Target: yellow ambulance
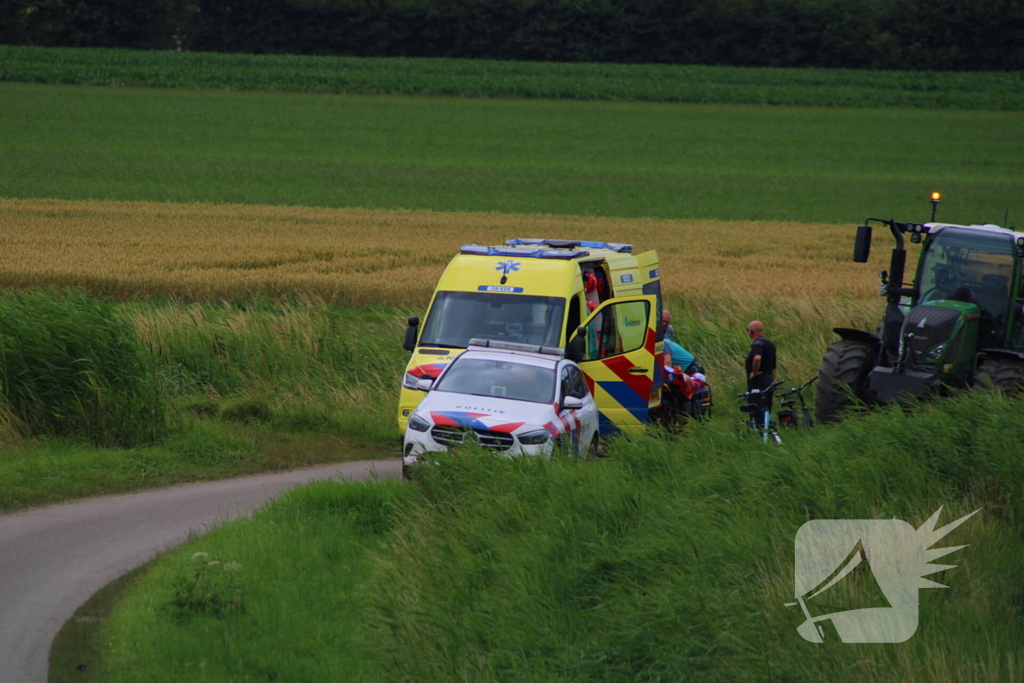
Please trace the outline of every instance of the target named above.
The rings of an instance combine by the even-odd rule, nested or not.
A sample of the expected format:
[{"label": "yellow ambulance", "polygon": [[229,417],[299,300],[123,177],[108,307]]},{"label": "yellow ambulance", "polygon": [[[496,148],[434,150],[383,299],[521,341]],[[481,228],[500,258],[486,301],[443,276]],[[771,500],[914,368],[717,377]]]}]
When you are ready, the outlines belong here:
[{"label": "yellow ambulance", "polygon": [[419,317],[409,318],[404,347],[412,353],[403,381],[398,411],[398,425],[403,434],[410,415],[426,394],[423,378],[434,378],[467,347],[471,339],[479,338],[572,349],[568,356],[580,364],[599,409],[601,435],[642,428],[649,418],[649,410],[660,406],[661,374],[656,362],[663,348],[662,305],[658,257],[654,250],[634,255],[632,245],[578,240],[512,239],[503,246],[464,245],[448,265],[438,283],[421,327]]}]

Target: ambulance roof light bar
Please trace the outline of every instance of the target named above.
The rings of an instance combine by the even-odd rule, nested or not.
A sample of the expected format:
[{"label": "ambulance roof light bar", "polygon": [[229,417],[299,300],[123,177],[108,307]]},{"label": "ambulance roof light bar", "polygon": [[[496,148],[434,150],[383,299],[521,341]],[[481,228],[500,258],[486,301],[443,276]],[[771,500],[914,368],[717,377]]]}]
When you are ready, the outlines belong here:
[{"label": "ambulance roof light bar", "polygon": [[607,242],[572,240],[540,239],[523,239],[510,239],[505,242],[506,246],[547,246],[556,249],[572,249],[576,248],[597,249],[605,249],[621,253],[632,253],[633,245],[629,244]]},{"label": "ambulance roof light bar", "polygon": [[570,260],[588,256],[589,252],[584,250],[570,251],[555,249],[531,249],[512,246],[500,247],[477,245],[463,245],[460,249],[461,254],[489,256],[507,256],[521,258],[534,258],[547,259]]}]

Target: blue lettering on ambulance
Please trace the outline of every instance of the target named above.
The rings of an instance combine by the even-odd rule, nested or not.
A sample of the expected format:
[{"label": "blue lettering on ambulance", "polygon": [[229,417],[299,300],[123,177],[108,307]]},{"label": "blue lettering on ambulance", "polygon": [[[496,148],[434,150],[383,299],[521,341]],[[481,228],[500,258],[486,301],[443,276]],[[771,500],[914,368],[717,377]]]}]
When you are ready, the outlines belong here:
[{"label": "blue lettering on ambulance", "polygon": [[525,290],[521,287],[505,286],[492,286],[482,285],[478,287],[478,291],[487,292],[516,293],[521,293]]},{"label": "blue lettering on ambulance", "polygon": [[629,283],[633,282],[633,276],[630,274],[624,274],[620,276],[620,281],[623,283]]}]

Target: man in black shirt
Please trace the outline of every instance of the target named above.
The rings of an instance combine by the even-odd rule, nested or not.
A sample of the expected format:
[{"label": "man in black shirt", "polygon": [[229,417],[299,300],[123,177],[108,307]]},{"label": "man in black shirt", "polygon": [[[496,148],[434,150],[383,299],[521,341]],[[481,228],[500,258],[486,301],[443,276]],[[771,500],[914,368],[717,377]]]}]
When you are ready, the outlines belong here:
[{"label": "man in black shirt", "polygon": [[[773,401],[773,391],[766,391],[775,380],[776,368],[776,350],[774,346],[764,335],[764,325],[759,321],[751,321],[747,327],[747,332],[752,342],[751,349],[746,359],[745,366],[747,377],[747,391],[758,389],[762,391],[761,400],[762,408],[770,414]],[[758,419],[760,423],[764,417],[763,412]]]}]

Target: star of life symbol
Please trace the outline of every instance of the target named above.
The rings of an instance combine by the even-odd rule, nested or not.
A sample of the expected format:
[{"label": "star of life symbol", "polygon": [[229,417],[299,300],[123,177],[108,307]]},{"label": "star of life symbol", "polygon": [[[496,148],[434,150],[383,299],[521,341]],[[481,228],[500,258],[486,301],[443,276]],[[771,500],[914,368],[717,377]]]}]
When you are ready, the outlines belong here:
[{"label": "star of life symbol", "polygon": [[495,270],[502,270],[504,275],[508,275],[510,272],[519,271],[521,263],[510,259],[505,261],[500,261],[495,268]]},{"label": "star of life symbol", "polygon": [[795,602],[785,606],[799,606],[806,619],[796,630],[806,640],[817,644],[837,638],[844,643],[897,643],[907,641],[917,631],[919,611],[919,589],[947,587],[923,577],[957,565],[934,565],[930,562],[967,546],[930,548],[950,532],[980,510],[975,511],[936,530],[935,525],[941,512],[941,507],[916,530],[907,522],[899,520],[812,520],[800,527],[795,538]]}]

